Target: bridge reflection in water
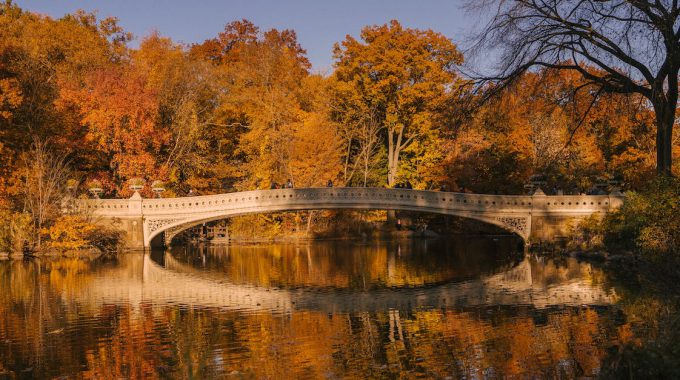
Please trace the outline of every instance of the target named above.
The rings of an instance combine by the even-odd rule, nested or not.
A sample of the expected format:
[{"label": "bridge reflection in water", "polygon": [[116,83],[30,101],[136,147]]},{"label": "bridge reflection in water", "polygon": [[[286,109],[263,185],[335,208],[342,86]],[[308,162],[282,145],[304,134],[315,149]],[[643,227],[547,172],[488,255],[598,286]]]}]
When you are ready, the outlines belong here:
[{"label": "bridge reflection in water", "polygon": [[[438,307],[453,308],[504,305],[526,305],[541,309],[552,306],[607,305],[618,300],[614,290],[600,287],[594,280],[589,265],[576,264],[552,273],[546,273],[546,266],[531,258],[512,260],[485,266],[471,260],[466,264],[473,266],[472,270],[456,272],[437,263],[429,268],[418,268],[416,263],[408,263],[407,250],[400,245],[382,247],[383,251],[361,264],[356,261],[347,263],[350,271],[357,271],[356,264],[368,266],[366,273],[370,278],[353,277],[348,273],[338,273],[342,266],[337,257],[326,257],[326,262],[313,263],[321,257],[309,251],[310,247],[290,247],[288,252],[270,252],[265,249],[216,247],[178,252],[158,252],[143,255],[133,254],[123,256],[117,269],[128,274],[99,276],[83,291],[89,301],[97,300],[103,304],[127,302],[137,303],[145,301],[192,306],[212,307],[245,312],[267,311],[285,313],[301,310],[328,312],[351,312]],[[248,274],[247,260],[264,271]],[[274,261],[278,269],[267,268],[268,261]],[[277,278],[270,278],[278,270],[292,272],[279,274]],[[224,269],[214,264],[227,261]],[[290,273],[299,273],[298,279],[289,277]],[[322,281],[314,283],[315,276]],[[359,261],[368,259],[355,257]]]},{"label": "bridge reflection in water", "polygon": [[518,239],[468,238],[450,241],[352,242],[316,242],[301,245],[233,246],[228,248],[184,247],[165,252],[123,254],[116,258],[85,261],[66,257],[31,261],[0,261],[0,348],[0,377],[69,378],[326,378],[559,378],[596,377],[609,347],[630,338],[631,325],[617,306],[605,306],[619,299],[601,270],[575,260],[541,262],[515,253]]}]

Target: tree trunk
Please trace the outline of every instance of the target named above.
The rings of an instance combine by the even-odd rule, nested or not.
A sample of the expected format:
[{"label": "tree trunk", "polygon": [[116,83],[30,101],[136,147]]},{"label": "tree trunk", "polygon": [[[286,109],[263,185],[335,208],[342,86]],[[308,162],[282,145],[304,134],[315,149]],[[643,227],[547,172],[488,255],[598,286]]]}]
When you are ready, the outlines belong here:
[{"label": "tree trunk", "polygon": [[[395,153],[395,149],[393,138],[393,132],[392,128],[388,128],[388,175],[387,182],[388,188],[394,187],[396,179],[396,172]],[[396,220],[396,212],[393,210],[387,210],[387,221],[388,225],[393,225]]]},{"label": "tree trunk", "polygon": [[657,169],[657,174],[663,176],[668,176],[672,175],[672,135],[675,119],[675,107],[668,102],[665,101],[655,102],[654,106],[656,117],[657,130],[656,137]]},{"label": "tree trunk", "polygon": [[[388,128],[388,187],[394,187],[398,175],[399,161],[399,157],[402,147],[403,129],[396,132],[391,128]],[[396,133],[396,142],[394,139]]]},{"label": "tree trunk", "polygon": [[392,128],[388,128],[388,173],[387,184],[390,188],[394,186],[395,178],[394,172],[393,168],[395,167],[394,158],[394,152],[395,148],[393,140],[393,132]]},{"label": "tree trunk", "polygon": [[364,153],[364,164],[363,187],[367,187],[367,180],[369,169],[370,154],[370,150],[367,148]]},{"label": "tree trunk", "polygon": [[311,231],[312,223],[313,219],[313,215],[314,211],[309,211],[307,225],[307,234],[309,235]]}]

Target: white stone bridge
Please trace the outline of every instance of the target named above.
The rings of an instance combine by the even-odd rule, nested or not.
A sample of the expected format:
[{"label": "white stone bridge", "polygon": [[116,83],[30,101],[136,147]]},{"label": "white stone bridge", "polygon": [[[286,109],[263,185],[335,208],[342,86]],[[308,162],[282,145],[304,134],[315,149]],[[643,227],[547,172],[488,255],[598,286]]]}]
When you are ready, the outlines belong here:
[{"label": "white stone bridge", "polygon": [[260,190],[213,195],[162,199],[142,199],[138,194],[129,199],[104,199],[80,200],[75,207],[91,216],[95,222],[115,227],[125,232],[129,248],[139,249],[162,245],[164,241],[184,230],[203,223],[248,214],[306,210],[343,209],[352,210],[391,210],[425,212],[469,218],[495,225],[519,236],[526,241],[550,240],[567,234],[569,227],[575,221],[591,215],[605,213],[621,205],[624,197],[620,195],[577,195],[555,196],[489,195],[401,189],[369,188],[307,188],[295,189]]}]

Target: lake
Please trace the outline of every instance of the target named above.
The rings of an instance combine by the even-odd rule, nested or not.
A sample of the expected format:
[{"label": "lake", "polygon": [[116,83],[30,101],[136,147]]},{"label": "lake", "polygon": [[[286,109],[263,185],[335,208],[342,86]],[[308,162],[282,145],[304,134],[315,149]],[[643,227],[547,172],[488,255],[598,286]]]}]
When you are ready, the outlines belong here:
[{"label": "lake", "polygon": [[433,240],[357,241],[340,240],[290,244],[212,246],[208,245],[177,246],[165,251],[123,254],[117,257],[92,259],[58,258],[0,262],[0,378],[41,378],[64,377],[105,378],[403,378],[596,377],[610,348],[633,338],[625,312],[619,305],[627,293],[614,285],[596,265],[571,258],[557,261],[526,256],[516,238],[471,236]]}]

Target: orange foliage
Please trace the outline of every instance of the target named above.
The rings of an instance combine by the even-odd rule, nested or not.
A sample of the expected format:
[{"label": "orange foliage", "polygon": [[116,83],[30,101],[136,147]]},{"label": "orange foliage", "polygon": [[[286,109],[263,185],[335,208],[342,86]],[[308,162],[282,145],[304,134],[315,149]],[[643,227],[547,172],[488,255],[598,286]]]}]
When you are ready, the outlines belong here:
[{"label": "orange foliage", "polygon": [[95,142],[101,150],[111,155],[111,164],[119,178],[127,179],[139,176],[151,178],[164,169],[157,164],[157,155],[163,145],[169,141],[169,133],[156,129],[156,120],[158,116],[158,104],[157,93],[147,85],[147,75],[132,67],[126,70],[116,69],[100,71],[90,75],[89,85],[77,95],[83,121],[89,128],[86,138]]},{"label": "orange foliage", "polygon": [[183,195],[193,188],[203,194],[268,187],[271,181],[284,182],[290,179],[298,186],[320,186],[330,179],[337,183],[377,186],[408,180],[417,188],[436,188],[443,184],[453,190],[518,193],[532,174],[546,173],[552,186],[575,192],[586,190],[602,174],[620,174],[633,189],[654,175],[654,113],[639,96],[603,94],[593,101],[597,91],[572,72],[545,70],[528,73],[467,119],[457,105],[475,97],[458,89],[461,79],[454,67],[464,60],[454,43],[436,31],[405,28],[398,22],[363,28],[360,39],[348,37],[335,47],[336,67],[331,76],[310,75],[310,63],[293,30],[262,30],[246,19],[229,23],[213,38],[187,48],[155,33],[143,38],[138,49],[125,45],[131,38],[113,18],[98,20],[94,14],[80,11],[57,20],[27,12],[8,2],[0,7],[0,193],[1,203],[18,206],[10,197],[17,196],[17,159],[34,135],[52,143],[57,151],[69,152],[78,175],[101,180],[108,196],[128,196],[126,180],[136,177],[167,182],[167,195]]}]

